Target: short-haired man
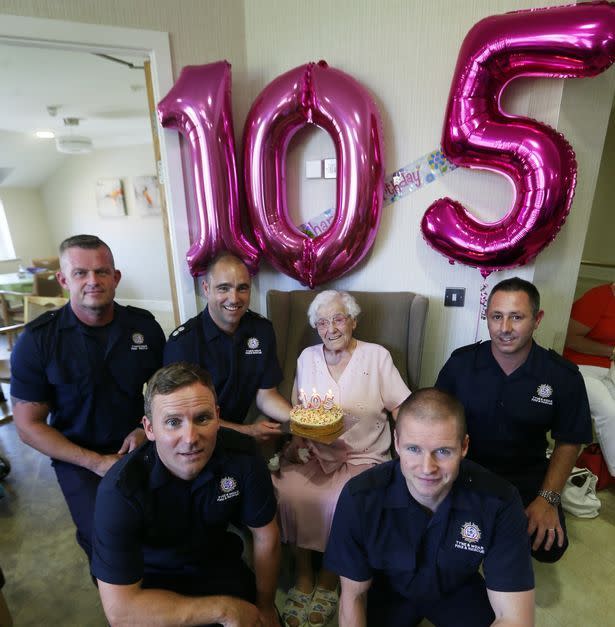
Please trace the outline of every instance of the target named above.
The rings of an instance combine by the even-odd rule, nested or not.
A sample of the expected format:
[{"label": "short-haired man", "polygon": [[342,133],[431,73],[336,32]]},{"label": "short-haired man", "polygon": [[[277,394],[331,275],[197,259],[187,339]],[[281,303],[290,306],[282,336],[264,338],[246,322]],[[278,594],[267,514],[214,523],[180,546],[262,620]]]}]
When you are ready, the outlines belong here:
[{"label": "short-haired man", "polygon": [[[92,573],[97,579],[104,610],[111,624],[199,625],[212,623],[226,625],[279,625],[274,601],[280,558],[279,533],[276,520],[276,503],[269,473],[251,438],[226,429],[220,431],[215,391],[209,374],[197,365],[180,362],[162,368],[151,379],[146,389],[144,427],[149,442],[116,464],[101,482],[96,505]],[[243,562],[241,539],[227,530],[229,522],[248,526],[254,539],[254,575]]]},{"label": "short-haired man", "polygon": [[[543,317],[538,290],[532,283],[516,277],[499,282],[491,291],[487,306],[487,322],[491,340],[455,350],[437,377],[436,387],[447,391],[459,398],[465,409],[471,443],[468,457],[513,483],[519,489],[528,520],[528,532],[532,539],[532,554],[538,561],[555,562],[562,556],[568,545],[564,515],[560,503],[560,495],[577,457],[581,443],[591,441],[592,436],[590,415],[585,387],[577,366],[566,360],[552,350],[546,350],[535,343],[532,338]],[[548,431],[555,442],[550,461],[546,456]]]},{"label": "short-haired man", "polygon": [[[251,277],[245,264],[237,257],[224,251],[214,259],[208,268],[202,283],[208,305],[200,314],[184,323],[171,333],[164,351],[164,364],[182,361],[199,364],[211,374],[217,393],[222,425],[252,436],[259,440],[267,440],[281,433],[280,423],[289,420],[290,404],[276,390],[283,377],[277,358],[275,337],[272,325],[269,321],[248,309],[251,291]],[[244,424],[250,406],[254,400],[260,411],[274,420],[259,421],[253,424]]]},{"label": "short-haired man", "polygon": [[117,460],[146,439],[140,424],[143,399],[142,391],[144,383],[161,365],[165,335],[151,313],[141,309],[121,306],[114,302],[115,293],[121,274],[115,267],[113,256],[107,244],[94,235],[77,235],[64,240],[60,247],[60,268],[56,276],[62,287],[70,293],[70,302],[59,310],[47,312],[28,324],[19,339],[11,356],[11,392],[15,422],[20,436],[23,441],[51,458],[57,478],[77,528],[77,540],[90,559],[92,524],[96,492],[100,479]]},{"label": "short-haired man", "polygon": [[[326,567],[341,576],[339,627],[382,626],[400,627],[417,625],[423,618],[443,627],[479,627],[499,623],[527,627],[534,624],[534,582],[524,513],[518,493],[513,486],[465,458],[468,447],[463,408],[459,402],[447,393],[429,387],[416,392],[400,406],[395,429],[395,446],[399,459],[379,465],[350,480],[344,488],[338,502],[324,560]],[[478,572],[482,563],[485,579]]]}]

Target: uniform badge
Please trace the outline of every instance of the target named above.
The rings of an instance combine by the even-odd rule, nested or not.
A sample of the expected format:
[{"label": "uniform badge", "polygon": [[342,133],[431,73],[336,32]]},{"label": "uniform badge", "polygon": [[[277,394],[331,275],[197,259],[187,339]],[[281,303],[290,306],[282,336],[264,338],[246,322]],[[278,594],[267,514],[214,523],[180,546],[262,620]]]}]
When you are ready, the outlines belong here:
[{"label": "uniform badge", "polygon": [[185,327],[183,326],[179,326],[174,332],[173,330],[172,336],[176,336],[183,331],[184,331]]},{"label": "uniform badge", "polygon": [[553,389],[551,385],[544,383],[539,385],[536,389],[536,394],[532,396],[531,400],[535,403],[551,406],[553,405],[553,400],[549,397],[551,397],[553,393]]},{"label": "uniform badge", "polygon": [[477,543],[481,538],[481,532],[479,527],[475,523],[469,522],[465,522],[461,528],[461,536],[463,540],[469,543]]},{"label": "uniform badge", "polygon": [[236,489],[237,485],[237,481],[233,477],[227,476],[221,479],[220,484],[220,488],[223,493],[229,493]]},{"label": "uniform badge", "polygon": [[254,337],[250,337],[247,341],[247,347],[245,351],[245,355],[261,355],[263,351],[259,348],[260,346],[260,342],[258,338]]},{"label": "uniform badge", "polygon": [[134,332],[131,337],[132,340],[131,351],[148,351],[148,346],[145,342],[145,338],[143,334],[139,332]]}]

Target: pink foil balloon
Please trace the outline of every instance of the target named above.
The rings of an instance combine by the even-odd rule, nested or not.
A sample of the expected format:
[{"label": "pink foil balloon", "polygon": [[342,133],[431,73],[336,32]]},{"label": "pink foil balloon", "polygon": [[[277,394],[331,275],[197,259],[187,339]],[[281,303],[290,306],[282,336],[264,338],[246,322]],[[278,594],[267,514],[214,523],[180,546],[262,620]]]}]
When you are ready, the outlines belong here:
[{"label": "pink foil balloon", "polygon": [[238,201],[238,187],[231,104],[231,66],[226,60],[206,65],[184,67],[176,83],[158,106],[158,117],[163,127],[179,130],[190,146],[194,195],[197,206],[197,231],[195,240],[186,254],[187,261],[191,274],[195,276],[202,274],[213,257],[222,250],[229,250],[242,259],[254,275],[258,268],[259,252],[242,232],[240,211]]},{"label": "pink foil balloon", "polygon": [[[256,99],[248,115],[244,133],[244,175],[247,207],[258,243],[269,262],[277,269],[311,287],[330,281],[346,273],[362,259],[372,246],[380,222],[383,193],[384,174],[381,118],[372,97],[355,79],[321,61],[298,67],[274,79]],[[315,124],[329,133],[336,148],[338,173],[336,214],[333,222],[326,232],[312,239],[300,232],[289,218],[285,174],[287,149],[294,134],[307,124]]]},{"label": "pink foil balloon", "polygon": [[573,150],[561,134],[549,127],[534,120],[509,115],[500,108],[501,94],[510,81],[520,76],[539,76],[560,78],[593,76],[607,69],[615,59],[615,4],[602,2],[510,13],[485,18],[472,28],[463,42],[451,88],[442,139],[442,147],[447,157],[457,165],[494,171],[507,177],[513,184],[516,194],[514,206],[503,219],[494,223],[483,223],[471,216],[460,203],[448,198],[438,200],[429,207],[422,220],[421,228],[426,241],[449,259],[479,268],[485,277],[492,271],[524,264],[530,261],[554,239],[569,213],[576,181],[576,162]]}]

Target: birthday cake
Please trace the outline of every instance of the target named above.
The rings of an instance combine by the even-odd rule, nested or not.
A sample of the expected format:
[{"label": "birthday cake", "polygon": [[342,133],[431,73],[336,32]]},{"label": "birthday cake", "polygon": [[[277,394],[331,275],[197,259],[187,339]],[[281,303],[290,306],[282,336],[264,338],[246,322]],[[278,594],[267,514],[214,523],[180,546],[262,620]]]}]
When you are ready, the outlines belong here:
[{"label": "birthday cake", "polygon": [[333,405],[329,408],[325,408],[322,404],[318,407],[306,407],[302,405],[298,405],[293,407],[290,413],[291,429],[294,434],[310,437],[326,436],[334,434],[341,430],[343,426],[343,410],[338,405]]}]

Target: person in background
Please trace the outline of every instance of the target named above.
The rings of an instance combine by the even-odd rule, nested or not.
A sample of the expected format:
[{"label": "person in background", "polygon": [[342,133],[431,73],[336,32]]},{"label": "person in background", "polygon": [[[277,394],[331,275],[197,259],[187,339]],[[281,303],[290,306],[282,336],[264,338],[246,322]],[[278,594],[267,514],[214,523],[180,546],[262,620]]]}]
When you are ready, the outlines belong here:
[{"label": "person in background", "polygon": [[[324,625],[335,615],[338,599],[338,576],[325,568],[317,576],[312,567],[312,552],[324,553],[338,497],[348,479],[379,463],[390,459],[391,433],[387,413],[396,416],[397,408],[410,392],[396,368],[388,351],[382,346],[357,340],[353,335],[361,308],[348,292],[329,290],[317,294],[307,311],[311,326],[316,328],[323,343],[305,349],[299,357],[293,395],[295,399],[299,390],[319,390],[323,395],[330,390],[336,404],[342,408],[351,426],[331,446],[295,437],[285,452],[279,471],[272,476],[279,503],[279,516],[283,541],[294,546],[296,561],[296,581],[288,593],[283,615],[286,626],[295,627],[305,624]],[[308,450],[309,459],[300,459],[299,452],[303,448]]]},{"label": "person in background", "polygon": [[[534,582],[525,517],[519,495],[511,484],[466,459],[469,443],[462,404],[447,393],[432,388],[417,391],[400,406],[395,429],[395,446],[399,459],[379,465],[350,480],[345,486],[339,499],[325,556],[325,566],[341,576],[339,627],[379,626],[386,627],[414,627],[424,618],[441,627],[484,627],[491,625],[530,627],[534,624]],[[484,579],[478,571],[482,565]]]},{"label": "person in background", "polygon": [[90,560],[92,525],[96,492],[101,478],[124,455],[144,442],[145,435],[140,425],[144,383],[161,366],[164,337],[162,330],[150,312],[114,302],[115,292],[121,276],[108,245],[95,235],[76,235],[63,241],[60,247],[60,268],[56,277],[71,298],[62,309],[47,312],[28,324],[19,338],[11,356],[11,393],[15,423],[20,437],[24,442],[51,458],[58,481],[77,529],[77,540]]},{"label": "person in background", "polygon": [[[591,422],[586,391],[578,367],[553,351],[542,348],[532,338],[543,317],[538,290],[531,282],[515,277],[500,282],[491,290],[487,305],[487,319],[490,341],[478,343],[455,350],[438,375],[436,387],[455,395],[464,405],[470,439],[469,458],[508,480],[519,490],[528,520],[528,532],[532,538],[532,554],[538,561],[553,562],[561,558],[568,545],[564,515],[560,502],[560,495],[578,455],[581,444],[592,440]],[[555,442],[550,459],[546,457],[548,431]]]},{"label": "person in background", "polygon": [[0,626],[5,627],[13,627],[13,621],[8,607],[6,601],[2,592],[5,582],[4,575],[0,567]]},{"label": "person in background", "polygon": [[[275,336],[271,322],[250,310],[251,279],[247,267],[240,259],[228,252],[222,252],[210,263],[202,283],[208,305],[201,313],[181,325],[171,333],[164,351],[164,365],[180,361],[199,364],[212,375],[220,408],[222,425],[264,441],[277,437],[281,434],[281,423],[289,421],[290,403],[277,392],[277,386],[283,378],[277,358]],[[263,420],[250,424],[244,424],[249,409],[254,399],[259,410],[275,420]]]},{"label": "person in background", "polygon": [[[226,429],[219,430],[220,422],[214,387],[209,374],[197,365],[180,362],[161,368],[147,384],[143,423],[148,442],[115,465],[101,482],[96,503],[92,573],[96,577],[103,607],[111,625],[186,625],[221,624],[229,627],[258,625],[276,627],[279,623],[274,603],[280,557],[279,531],[276,521],[276,504],[269,473],[251,438]],[[242,560],[242,541],[227,529],[229,523],[248,526],[253,538],[254,574]]]},{"label": "person in background", "polygon": [[615,374],[612,366],[615,355],[615,283],[607,283],[589,290],[573,304],[566,339],[564,356],[578,365],[585,382],[596,433],[605,460],[611,475],[615,476]]}]

